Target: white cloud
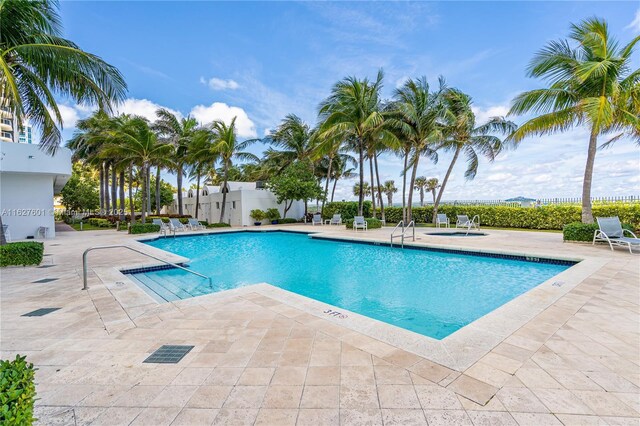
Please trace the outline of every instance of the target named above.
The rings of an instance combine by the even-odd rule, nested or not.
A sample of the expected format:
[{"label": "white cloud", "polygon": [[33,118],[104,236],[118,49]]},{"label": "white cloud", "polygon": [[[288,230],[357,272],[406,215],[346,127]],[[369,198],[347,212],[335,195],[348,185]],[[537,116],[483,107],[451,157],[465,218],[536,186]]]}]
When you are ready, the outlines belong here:
[{"label": "white cloud", "polygon": [[201,77],[200,80],[201,83],[206,85],[213,90],[219,91],[220,90],[236,90],[241,86],[237,82],[231,79],[227,79],[227,80],[214,77],[207,80],[203,77]]},{"label": "white cloud", "polygon": [[494,182],[498,182],[511,180],[514,176],[513,174],[509,173],[496,173],[489,175],[486,179],[487,181]]},{"label": "white cloud", "polygon": [[206,124],[210,123],[215,120],[221,120],[226,123],[229,124],[234,117],[236,117],[236,123],[237,133],[239,137],[249,138],[253,138],[257,137],[256,127],[254,123],[243,109],[239,107],[231,106],[221,102],[213,102],[210,106],[198,105],[192,109],[190,114],[200,122]]},{"label": "white cloud", "polygon": [[549,182],[553,180],[553,177],[549,174],[542,174],[533,178],[533,182],[538,183],[544,183]]},{"label": "white cloud", "polygon": [[157,118],[156,111],[161,108],[165,108],[179,117],[183,115],[178,111],[164,107],[152,101],[145,99],[135,99],[131,98],[124,101],[124,102],[116,107],[114,112],[117,114],[126,114],[142,116],[150,121],[155,121]]},{"label": "white cloud", "polygon": [[492,106],[488,108],[481,108],[476,106],[472,106],[472,110],[476,117],[476,125],[480,125],[484,124],[493,117],[502,117],[506,116],[509,110],[509,107],[502,105],[498,105],[496,106]]},{"label": "white cloud", "polygon": [[624,28],[626,29],[630,29],[636,33],[640,33],[640,10],[639,8],[636,12],[634,20],[628,25]]},{"label": "white cloud", "polygon": [[60,103],[58,106],[62,120],[64,129],[69,129],[74,128],[78,120],[81,118],[78,109],[71,106],[65,105]]}]

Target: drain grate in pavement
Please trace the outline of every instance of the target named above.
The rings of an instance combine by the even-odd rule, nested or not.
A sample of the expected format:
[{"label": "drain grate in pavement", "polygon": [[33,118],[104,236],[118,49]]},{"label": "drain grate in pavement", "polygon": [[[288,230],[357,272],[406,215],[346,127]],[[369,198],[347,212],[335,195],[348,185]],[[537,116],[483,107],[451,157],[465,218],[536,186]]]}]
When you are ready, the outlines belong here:
[{"label": "drain grate in pavement", "polygon": [[182,345],[163,345],[142,362],[145,363],[152,363],[175,364],[179,362],[182,358],[194,348],[194,346]]},{"label": "drain grate in pavement", "polygon": [[57,265],[49,264],[51,265],[45,265],[39,266],[36,268],[48,268],[56,266]]},{"label": "drain grate in pavement", "polygon": [[31,282],[34,283],[46,283],[58,280],[58,278],[45,278],[43,279],[38,280]]},{"label": "drain grate in pavement", "polygon": [[40,308],[22,315],[22,316],[29,317],[43,316],[53,312],[62,309],[60,308]]}]

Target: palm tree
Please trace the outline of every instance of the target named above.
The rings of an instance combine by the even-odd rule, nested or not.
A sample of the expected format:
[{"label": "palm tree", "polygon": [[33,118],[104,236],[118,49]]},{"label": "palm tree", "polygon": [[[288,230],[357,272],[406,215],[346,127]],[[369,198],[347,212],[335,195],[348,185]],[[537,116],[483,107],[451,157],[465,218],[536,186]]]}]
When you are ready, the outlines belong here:
[{"label": "palm tree", "polygon": [[161,139],[166,141],[174,146],[175,152],[172,163],[169,168],[176,172],[178,214],[183,215],[183,205],[182,201],[183,185],[183,177],[184,169],[188,148],[199,128],[197,120],[192,117],[180,118],[167,109],[161,108],[156,111],[157,119],[153,126],[154,130],[158,133]]},{"label": "palm tree", "polygon": [[112,102],[124,100],[126,85],[119,71],[98,57],[82,50],[75,43],[61,37],[63,33],[55,1],[0,0],[0,65],[2,70],[0,80],[0,98],[3,104],[14,116],[20,127],[27,116],[33,125],[41,131],[41,147],[51,152],[60,144],[61,136],[58,126],[62,126],[62,118],[56,100],[59,96],[72,98],[76,103],[86,105],[97,105],[101,110],[110,111]]},{"label": "palm tree", "polygon": [[436,196],[436,189],[440,188],[439,182],[437,178],[428,178],[424,187],[425,190],[431,192],[433,197],[433,202],[435,206]]},{"label": "palm tree", "polygon": [[226,204],[227,186],[229,171],[235,160],[250,161],[257,161],[258,157],[251,153],[245,151],[251,144],[257,141],[256,139],[246,140],[242,142],[238,141],[235,127],[236,117],[234,117],[229,125],[226,124],[222,121],[216,120],[211,125],[213,151],[217,153],[223,168],[223,184],[221,188],[223,195],[220,218],[220,223],[222,223],[224,218]]},{"label": "palm tree", "polygon": [[313,133],[308,124],[304,123],[301,118],[293,114],[288,114],[272,133],[262,140],[280,149],[277,150],[269,148],[264,155],[270,160],[279,165],[281,171],[296,160],[307,160],[312,156],[313,152],[312,135]]},{"label": "palm tree", "polygon": [[445,105],[444,125],[443,131],[445,138],[441,146],[444,150],[453,151],[454,155],[447,170],[434,204],[433,223],[437,215],[437,210],[452,170],[460,154],[464,152],[466,156],[468,165],[464,175],[466,179],[471,180],[475,178],[478,169],[480,154],[491,161],[504,149],[510,146],[515,146],[515,143],[501,140],[495,133],[512,134],[518,126],[502,117],[493,117],[487,123],[477,126],[474,112],[472,110],[472,101],[471,97],[456,89],[447,89],[443,97]]},{"label": "palm tree", "polygon": [[[375,81],[371,82],[367,79],[360,80],[354,77],[348,77],[335,84],[329,97],[320,104],[320,132],[329,137],[336,137],[348,143],[352,143],[358,155],[360,189],[364,188],[364,160],[365,150],[372,140],[381,139],[384,143],[395,139],[394,135],[384,126],[384,120],[381,110],[380,93],[384,73],[380,70]],[[360,190],[358,197],[358,212],[362,216],[364,197],[364,193]]]},{"label": "palm tree", "polygon": [[383,185],[382,190],[387,196],[388,202],[388,204],[391,208],[393,205],[393,194],[398,192],[398,188],[395,185],[395,184],[394,180],[386,180]]},{"label": "palm tree", "polygon": [[357,196],[362,193],[366,196],[370,196],[372,193],[372,189],[369,183],[365,181],[362,186],[358,183],[356,183],[353,187],[353,193],[356,197]]},{"label": "palm tree", "polygon": [[423,207],[424,205],[424,201],[425,187],[427,183],[427,178],[423,176],[420,176],[415,179],[414,185],[414,189],[419,191],[420,201],[420,206]]},{"label": "palm tree", "polygon": [[202,176],[206,176],[207,180],[212,181],[214,177],[219,177],[214,165],[219,161],[219,153],[213,142],[213,132],[208,128],[200,128],[194,132],[193,136],[190,140],[188,147],[186,164],[188,164],[190,178],[196,177],[196,199],[194,217],[198,219],[200,192],[200,185]]},{"label": "palm tree", "polygon": [[415,81],[411,79],[407,80],[404,85],[395,92],[396,101],[394,105],[395,111],[394,118],[391,122],[393,126],[399,129],[401,136],[408,144],[409,164],[412,170],[409,185],[406,220],[410,222],[412,215],[413,191],[416,187],[415,180],[421,156],[425,155],[429,157],[435,162],[437,161],[436,144],[442,138],[442,129],[438,121],[443,115],[441,95],[445,90],[445,84],[442,77],[439,82],[439,90],[431,92],[425,76]]},{"label": "palm tree", "polygon": [[332,181],[333,179],[333,184],[331,193],[330,202],[334,201],[335,190],[337,185],[337,182],[341,179],[350,179],[356,177],[356,175],[354,172],[355,168],[349,167],[349,163],[354,164],[357,162],[352,157],[348,156],[348,158],[337,157],[334,161],[334,166],[331,175]]},{"label": "palm tree", "polygon": [[[510,114],[521,114],[533,112],[539,115],[523,124],[513,135],[513,140],[520,141],[527,136],[551,134],[564,131],[577,126],[586,126],[589,130],[589,137],[582,192],[582,222],[592,223],[591,189],[594,165],[599,136],[616,131],[626,131],[640,143],[640,85],[640,70],[631,70],[634,47],[640,39],[638,35],[623,47],[610,35],[607,23],[599,18],[591,18],[571,26],[570,40],[552,41],[536,55],[528,67],[528,76],[545,79],[550,87],[525,92],[517,96],[512,103]],[[610,140],[611,143],[618,139],[619,135]]]}]

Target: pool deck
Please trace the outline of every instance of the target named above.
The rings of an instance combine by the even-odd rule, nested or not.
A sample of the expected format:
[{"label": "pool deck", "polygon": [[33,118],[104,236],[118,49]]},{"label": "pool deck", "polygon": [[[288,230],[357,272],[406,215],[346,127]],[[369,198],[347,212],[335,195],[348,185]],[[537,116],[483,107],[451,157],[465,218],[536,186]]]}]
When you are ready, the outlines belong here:
[{"label": "pool deck", "polygon": [[[621,249],[611,252],[608,247],[563,243],[559,233],[486,230],[487,236],[470,238],[427,236],[433,229],[417,229],[417,245],[520,254],[536,257],[582,259],[582,262],[439,342],[341,309],[342,317],[326,314],[329,306],[264,284],[160,305],[117,270],[158,263],[122,248],[90,253],[89,291],[82,291],[81,254],[92,245],[128,244],[171,261],[185,260],[135,241],[141,237],[110,231],[65,232],[46,242],[42,267],[14,267],[1,269],[1,301],[0,349],[3,360],[22,353],[38,367],[36,415],[42,424],[148,424],[155,425],[238,424],[285,425],[289,424],[482,425],[640,425],[640,256]],[[259,228],[316,232],[321,236],[388,243],[391,228],[356,233],[343,227],[290,225]],[[194,345],[194,349],[177,364],[146,364],[141,362],[162,344]],[[62,308],[43,317],[22,317],[26,312],[45,307]],[[57,280],[34,284],[45,277]]]}]

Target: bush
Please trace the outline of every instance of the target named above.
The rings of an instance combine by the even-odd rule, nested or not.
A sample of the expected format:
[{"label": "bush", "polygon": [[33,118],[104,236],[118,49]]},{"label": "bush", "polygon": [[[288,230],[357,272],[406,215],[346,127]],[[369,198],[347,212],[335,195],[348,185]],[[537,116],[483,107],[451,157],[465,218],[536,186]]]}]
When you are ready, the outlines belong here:
[{"label": "bush", "polygon": [[[439,213],[446,213],[453,225],[456,221],[456,215],[465,214],[471,218],[476,214],[480,216],[481,225],[496,227],[553,230],[562,230],[565,224],[581,221],[581,206],[569,205],[552,205],[533,208],[502,206],[465,206],[443,205],[438,208]],[[618,216],[622,222],[631,224],[634,229],[640,229],[640,204],[610,204],[593,206],[594,217]],[[418,223],[432,223],[433,206],[413,207],[413,219]],[[402,220],[402,208],[398,207],[385,208],[385,215],[387,223],[396,223]]]},{"label": "bush", "polygon": [[[341,214],[343,221],[350,219],[353,219],[354,216],[358,215],[358,202],[330,202],[325,205],[323,212],[323,219],[328,219],[332,218],[334,214]],[[370,201],[365,201],[363,205],[363,215],[366,217],[371,217],[372,205]]]},{"label": "bush", "polygon": [[95,218],[91,218],[87,220],[87,223],[94,226],[104,228],[110,228],[114,225],[110,220],[106,219]]},{"label": "bush", "polygon": [[35,371],[32,363],[27,363],[24,356],[17,355],[15,361],[4,360],[0,361],[0,424],[5,425],[32,425],[36,420],[33,416],[33,409],[36,392],[34,381]]},{"label": "bush", "polygon": [[136,224],[131,225],[129,228],[129,233],[132,234],[138,234],[158,232],[160,231],[160,225],[150,224],[149,223],[141,224],[136,223]]},{"label": "bush", "polygon": [[39,265],[43,258],[44,247],[42,242],[14,242],[0,246],[0,267],[3,267],[13,265],[20,265],[24,266],[31,265]]},{"label": "bush", "polygon": [[277,220],[278,224],[286,224],[295,223],[299,222],[295,219],[291,218],[282,218]]},{"label": "bush", "polygon": [[[377,229],[382,227],[382,223],[381,220],[374,218],[364,218],[367,223],[367,228],[370,229]],[[348,229],[353,229],[353,224],[354,220],[353,219],[349,219],[345,221],[346,227]]]},{"label": "bush", "polygon": [[265,212],[262,210],[258,209],[254,209],[250,211],[250,217],[254,219],[255,222],[259,222],[265,218]]},{"label": "bush", "polygon": [[227,223],[213,223],[207,225],[207,228],[222,228],[229,227],[232,226]]},{"label": "bush", "polygon": [[270,221],[272,221],[280,219],[280,213],[278,209],[276,208],[270,208],[266,210],[265,214],[265,218],[269,220]]},{"label": "bush", "polygon": [[[575,222],[567,224],[563,228],[563,241],[577,241],[592,242],[593,240],[595,231],[599,229],[598,223],[590,224],[585,224],[581,222]],[[628,224],[622,224],[623,229],[629,230],[633,232],[633,227]]]}]

